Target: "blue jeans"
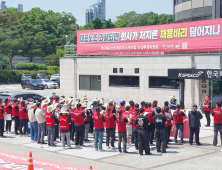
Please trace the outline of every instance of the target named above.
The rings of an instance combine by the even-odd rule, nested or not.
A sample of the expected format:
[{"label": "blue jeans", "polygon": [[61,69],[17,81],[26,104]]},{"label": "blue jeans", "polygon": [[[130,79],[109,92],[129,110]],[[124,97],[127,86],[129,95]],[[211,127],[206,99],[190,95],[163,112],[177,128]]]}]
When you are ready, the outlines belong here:
[{"label": "blue jeans", "polygon": [[31,140],[36,141],[37,141],[38,137],[38,125],[37,121],[35,122],[30,122],[30,126],[31,136]]},{"label": "blue jeans", "polygon": [[95,133],[95,137],[94,142],[95,149],[98,149],[98,138],[99,140],[99,149],[102,149],[103,137],[103,131],[101,132],[97,131],[93,132]]},{"label": "blue jeans", "polygon": [[183,131],[184,125],[181,125],[175,124],[175,129],[174,136],[174,140],[177,141],[177,135],[179,128],[180,130],[180,138],[182,143],[183,141]]}]

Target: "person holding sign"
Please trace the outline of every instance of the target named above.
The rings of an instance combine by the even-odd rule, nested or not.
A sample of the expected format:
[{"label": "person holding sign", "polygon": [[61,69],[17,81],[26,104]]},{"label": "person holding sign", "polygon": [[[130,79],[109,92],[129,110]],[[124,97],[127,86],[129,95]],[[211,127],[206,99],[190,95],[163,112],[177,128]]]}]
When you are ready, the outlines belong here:
[{"label": "person holding sign", "polygon": [[4,107],[2,103],[2,99],[0,99],[0,138],[6,137],[4,135],[3,137],[4,129],[4,115],[6,115],[6,113],[4,111]]}]

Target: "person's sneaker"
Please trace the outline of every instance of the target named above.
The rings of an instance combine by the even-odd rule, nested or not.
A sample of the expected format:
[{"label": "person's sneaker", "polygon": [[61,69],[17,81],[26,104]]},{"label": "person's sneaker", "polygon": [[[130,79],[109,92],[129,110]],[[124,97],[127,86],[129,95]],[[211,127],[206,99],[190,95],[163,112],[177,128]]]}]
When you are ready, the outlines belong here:
[{"label": "person's sneaker", "polygon": [[19,137],[23,137],[23,135],[19,135]]},{"label": "person's sneaker", "polygon": [[87,147],[84,145],[79,145],[79,147]]},{"label": "person's sneaker", "polygon": [[46,144],[48,143],[42,142],[40,143],[42,144]]},{"label": "person's sneaker", "polygon": [[148,153],[145,155],[151,155],[153,153]]},{"label": "person's sneaker", "polygon": [[75,145],[75,148],[79,148],[79,146],[77,145]]},{"label": "person's sneaker", "polygon": [[118,148],[114,147],[111,147],[112,150],[116,150]]},{"label": "person's sneaker", "polygon": [[200,146],[202,144],[200,143],[196,143],[197,146]]},{"label": "person's sneaker", "polygon": [[68,149],[72,149],[72,147],[68,147]]},{"label": "person's sneaker", "polygon": [[123,153],[127,153],[129,152],[125,150],[124,152],[123,150]]},{"label": "person's sneaker", "polygon": [[215,147],[217,146],[213,144],[212,146],[216,146]]},{"label": "person's sneaker", "polygon": [[95,151],[98,151],[98,148],[95,148]]},{"label": "person's sneaker", "polygon": [[51,144],[48,144],[48,146],[51,146]]},{"label": "person's sneaker", "polygon": [[40,144],[42,142],[37,142],[37,144]]},{"label": "person's sneaker", "polygon": [[139,150],[139,148],[136,148],[134,149]]},{"label": "person's sneaker", "polygon": [[122,150],[119,150],[120,153],[122,153]]},{"label": "person's sneaker", "polygon": [[209,125],[205,125],[205,127],[209,127]]},{"label": "person's sneaker", "polygon": [[99,149],[98,152],[105,152],[105,150],[103,149]]},{"label": "person's sneaker", "polygon": [[106,146],[106,149],[110,149],[110,146]]},{"label": "person's sneaker", "polygon": [[127,143],[127,146],[131,146],[130,142],[128,145]]},{"label": "person's sneaker", "polygon": [[56,147],[58,145],[54,144],[52,145],[50,146],[52,147]]},{"label": "person's sneaker", "polygon": [[91,140],[87,139],[85,141],[87,142]]},{"label": "person's sneaker", "polygon": [[178,143],[178,141],[175,141],[173,142]]},{"label": "person's sneaker", "polygon": [[15,133],[15,135],[19,135],[19,133]]},{"label": "person's sneaker", "polygon": [[114,139],[114,141],[119,141],[116,139]]}]

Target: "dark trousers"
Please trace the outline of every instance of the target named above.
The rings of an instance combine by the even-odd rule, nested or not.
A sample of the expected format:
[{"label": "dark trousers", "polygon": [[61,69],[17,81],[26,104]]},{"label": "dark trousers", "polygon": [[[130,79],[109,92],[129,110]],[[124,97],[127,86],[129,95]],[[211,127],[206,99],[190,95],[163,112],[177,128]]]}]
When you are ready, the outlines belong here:
[{"label": "dark trousers", "polygon": [[106,146],[109,146],[109,141],[111,137],[111,142],[110,140],[111,144],[111,147],[114,147],[115,131],[115,129],[113,128],[106,128]]},{"label": "dark trousers", "polygon": [[210,120],[211,122],[210,115],[210,111],[204,111],[207,121],[207,125],[210,126]]},{"label": "dark trousers", "polygon": [[70,137],[73,142],[74,141],[74,137],[75,129],[74,122],[71,122],[71,125],[70,134],[71,132]]},{"label": "dark trousers", "polygon": [[83,141],[84,133],[85,128],[84,125],[82,125],[78,127],[75,126],[75,145],[81,145],[79,146],[83,145]]},{"label": "dark trousers", "polygon": [[90,122],[89,133],[93,133],[94,129],[94,123],[92,118],[90,118]]},{"label": "dark trousers", "polygon": [[172,125],[169,125],[166,129],[167,133],[166,134],[166,143],[168,144],[170,141],[170,134]]},{"label": "dark trousers", "polygon": [[20,121],[19,116],[14,116],[14,122],[15,120],[14,126],[15,134],[18,134],[18,132],[20,125]]},{"label": "dark trousers", "polygon": [[148,154],[150,153],[149,140],[149,136],[150,136],[147,130],[139,130],[138,133],[139,149],[139,150],[140,155],[143,155],[143,149],[145,149],[145,153]]},{"label": "dark trousers", "polygon": [[139,149],[138,142],[138,132],[133,132],[134,140],[134,142],[136,150]]},{"label": "dark trousers", "polygon": [[155,124],[154,123],[150,123],[149,127],[148,125],[148,130],[150,137],[150,144],[153,144],[154,134]]},{"label": "dark trousers", "polygon": [[11,128],[12,120],[7,120],[6,123],[6,131],[7,131],[11,132]]},{"label": "dark trousers", "polygon": [[[24,134],[25,135],[26,134],[26,130],[28,126],[28,120],[26,119],[20,119],[20,125],[19,132],[20,130],[20,135]],[[22,127],[23,129],[23,134],[22,131]]]},{"label": "dark trousers", "polygon": [[216,147],[217,143],[217,139],[218,131],[220,132],[221,144],[222,147],[222,126],[218,126],[218,124],[214,124],[214,134],[213,145],[215,145]]},{"label": "dark trousers", "polygon": [[59,139],[59,135],[58,124],[55,124],[55,133],[54,140],[55,142],[58,137]]},{"label": "dark trousers", "polygon": [[[160,152],[165,153],[166,151],[166,133],[165,128],[160,128],[162,129],[155,129],[156,142],[156,146],[157,152]],[[160,149],[160,144],[161,146],[161,152]]]},{"label": "dark trousers", "polygon": [[[135,140],[134,132],[133,134],[132,132],[131,139],[131,143],[134,144]],[[138,131],[137,133],[137,142],[138,140]],[[133,127],[132,130],[133,132]],[[137,145],[138,145],[138,144],[137,143]]]},{"label": "dark trousers", "polygon": [[118,150],[121,151],[121,144],[123,138],[123,150],[126,151],[126,145],[127,141],[126,136],[126,131],[124,132],[118,132]]},{"label": "dark trousers", "polygon": [[195,133],[195,139],[197,145],[199,142],[199,136],[200,128],[198,127],[199,128],[190,127],[190,132],[189,139],[189,143],[192,144],[193,142],[193,136]]},{"label": "dark trousers", "polygon": [[0,119],[0,136],[3,136],[4,130],[4,119]]}]

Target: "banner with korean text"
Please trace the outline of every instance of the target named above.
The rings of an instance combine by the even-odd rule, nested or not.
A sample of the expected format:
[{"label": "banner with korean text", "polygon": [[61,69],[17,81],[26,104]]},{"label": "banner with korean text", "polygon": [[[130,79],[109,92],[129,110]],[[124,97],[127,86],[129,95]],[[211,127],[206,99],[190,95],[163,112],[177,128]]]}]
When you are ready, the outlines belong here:
[{"label": "banner with korean text", "polygon": [[221,50],[221,30],[222,18],[218,19],[215,19],[198,21],[179,23],[160,25],[133,27],[110,29],[84,30],[77,30],[77,54],[105,55],[141,55],[163,54],[164,51],[212,51]]}]

